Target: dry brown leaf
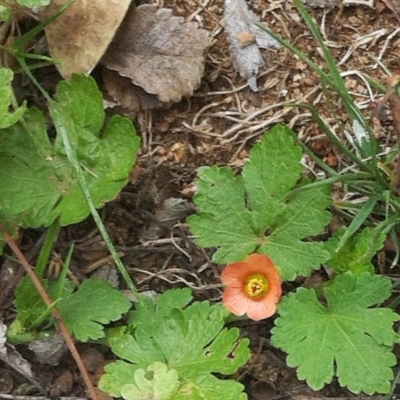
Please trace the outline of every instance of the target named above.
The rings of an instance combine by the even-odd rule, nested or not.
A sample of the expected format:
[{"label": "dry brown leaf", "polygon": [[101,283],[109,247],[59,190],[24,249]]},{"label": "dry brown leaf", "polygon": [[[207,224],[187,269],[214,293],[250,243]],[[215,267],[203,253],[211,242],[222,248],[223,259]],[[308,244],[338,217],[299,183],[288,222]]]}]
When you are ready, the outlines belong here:
[{"label": "dry brown leaf", "polygon": [[[45,30],[51,56],[58,61],[57,67],[63,78],[69,79],[73,73],[90,73],[101,58],[112,40],[118,27],[123,19],[132,0],[76,0],[70,7],[55,20],[47,26]],[[42,21],[50,17],[65,4],[65,0],[53,0],[50,5],[42,9],[40,16]]]},{"label": "dry brown leaf", "polygon": [[225,8],[224,15],[225,31],[229,45],[233,66],[248,83],[250,88],[254,91],[258,91],[256,79],[259,70],[264,64],[259,48],[280,47],[279,43],[255,24],[260,23],[260,21],[256,15],[248,9],[248,7],[244,0],[225,0]]},{"label": "dry brown leaf", "polygon": [[136,113],[143,109],[152,109],[159,108],[164,104],[158,100],[157,96],[149,94],[139,87],[133,84],[130,79],[120,75],[115,71],[110,70],[104,67],[102,72],[104,85],[107,92],[118,106]]},{"label": "dry brown leaf", "polygon": [[196,22],[185,22],[183,18],[172,16],[172,10],[163,8],[159,9],[150,5],[145,5],[129,10],[114,39],[103,59],[103,63],[110,69],[118,72],[121,76],[129,78],[136,85],[141,87],[149,94],[156,95],[161,102],[177,102],[184,96],[190,95],[199,86],[204,70],[204,53],[209,44],[209,36],[207,31],[198,28]]}]

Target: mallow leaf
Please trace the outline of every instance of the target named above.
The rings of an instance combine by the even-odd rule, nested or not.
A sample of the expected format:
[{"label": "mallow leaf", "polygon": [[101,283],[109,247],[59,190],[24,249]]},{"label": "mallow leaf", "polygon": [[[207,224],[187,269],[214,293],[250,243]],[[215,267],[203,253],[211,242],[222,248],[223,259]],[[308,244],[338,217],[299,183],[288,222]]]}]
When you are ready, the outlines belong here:
[{"label": "mallow leaf", "polygon": [[64,322],[68,329],[77,339],[82,341],[95,340],[105,336],[103,324],[107,324],[111,322],[120,319],[122,314],[126,312],[130,309],[131,305],[130,301],[118,290],[114,288],[107,282],[94,278],[90,278],[83,281],[77,292],[71,294],[65,297],[57,303],[57,307],[61,314]]},{"label": "mallow leaf", "polygon": [[3,68],[0,68],[0,129],[6,128],[12,125],[18,121],[26,110],[25,104],[17,109],[12,113],[9,112],[10,103],[12,94],[11,83],[13,76],[13,74],[11,70]]},{"label": "mallow leaf", "polygon": [[121,393],[122,397],[127,400],[146,400],[150,399],[159,400],[172,400],[180,387],[179,376],[176,370],[168,368],[165,364],[156,361],[148,366],[146,370],[142,369],[135,370],[133,383],[127,384],[122,388]]},{"label": "mallow leaf", "polygon": [[[0,193],[0,201],[2,212],[21,226],[31,227],[48,226],[58,217],[62,226],[81,221],[89,215],[89,209],[73,168],[67,158],[61,138],[56,136],[54,142],[50,140],[46,130],[46,123],[42,114],[37,109],[33,108],[27,111],[22,119],[6,129],[0,130],[0,179],[2,186]],[[134,163],[139,141],[131,121],[120,116],[114,116],[106,123],[101,94],[92,78],[75,74],[70,82],[62,81],[57,88],[56,101],[52,104],[59,111],[60,121],[65,128],[85,175],[86,182],[96,207],[100,207],[114,198],[127,181],[129,173]]]},{"label": "mallow leaf", "polygon": [[393,329],[393,323],[399,319],[398,314],[387,308],[368,308],[381,302],[390,296],[391,286],[390,279],[365,272],[357,276],[349,271],[338,276],[323,289],[327,305],[323,305],[318,299],[315,290],[300,288],[282,299],[279,305],[279,316],[272,331],[271,343],[288,353],[287,364],[291,367],[297,367],[298,379],[305,379],[310,387],[315,390],[321,389],[325,383],[330,383],[336,375],[341,386],[347,386],[349,390],[355,393],[362,391],[368,394],[376,392],[388,394],[393,374],[391,367],[396,364],[396,358],[391,351],[393,344],[399,341],[399,336]]},{"label": "mallow leaf", "polygon": [[[111,349],[121,360],[106,366],[106,374],[100,379],[99,388],[115,397],[137,390],[148,390],[149,386],[148,381],[139,386],[136,373],[138,370],[147,371],[150,366],[157,362],[168,366],[168,371],[176,371],[179,377],[179,387],[176,393],[171,399],[221,399],[228,400],[245,399],[242,385],[232,380],[223,380],[216,377],[215,373],[228,375],[232,374],[247,361],[249,354],[247,339],[239,339],[239,330],[235,328],[224,328],[227,312],[222,306],[216,305],[212,306],[207,302],[197,302],[187,305],[187,290],[170,290],[159,298],[154,300],[144,296],[139,300],[136,310],[131,314],[130,334],[110,339]],[[167,307],[162,306],[162,298],[170,300]],[[182,306],[171,308],[173,304]],[[175,292],[178,299],[173,300]],[[155,386],[152,395],[156,395]],[[176,389],[171,385],[171,391]],[[146,323],[150,317],[150,324]]]},{"label": "mallow leaf", "polygon": [[311,188],[302,187],[298,182],[301,176],[302,168],[301,162],[302,153],[300,148],[294,145],[291,132],[286,126],[279,125],[264,134],[260,144],[254,146],[240,176],[236,176],[229,168],[204,167],[199,170],[196,182],[198,192],[193,199],[198,208],[198,213],[189,217],[187,221],[196,238],[197,244],[206,247],[217,247],[212,260],[219,263],[229,263],[245,259],[247,255],[255,251],[268,255],[279,269],[283,280],[293,279],[298,275],[308,275],[312,268],[318,267],[329,258],[329,254],[324,248],[323,244],[315,240],[308,240],[323,231],[330,219],[330,214],[326,209],[331,202],[328,188],[315,187]]}]

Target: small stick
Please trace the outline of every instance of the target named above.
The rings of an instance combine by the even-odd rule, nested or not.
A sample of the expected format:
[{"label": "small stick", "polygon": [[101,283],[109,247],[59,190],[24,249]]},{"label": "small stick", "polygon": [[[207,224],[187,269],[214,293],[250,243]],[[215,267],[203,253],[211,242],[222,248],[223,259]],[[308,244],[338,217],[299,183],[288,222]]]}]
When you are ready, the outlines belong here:
[{"label": "small stick", "polygon": [[0,230],[4,237],[8,245],[23,266],[26,272],[32,280],[40,295],[45,303],[51,310],[53,316],[58,325],[64,339],[80,371],[89,393],[92,400],[99,400],[94,387],[90,379],[89,375],[77,350],[73,340],[66,327],[58,310],[54,306],[52,308],[53,302],[43,287],[40,281],[24,256],[12,238],[1,223],[0,226]]},{"label": "small stick", "polygon": [[[396,134],[398,145],[400,149],[400,99],[394,92],[389,98],[389,103],[392,116],[393,120],[393,124],[394,130]],[[400,151],[397,158],[396,175],[396,189],[398,194],[400,194]]]}]

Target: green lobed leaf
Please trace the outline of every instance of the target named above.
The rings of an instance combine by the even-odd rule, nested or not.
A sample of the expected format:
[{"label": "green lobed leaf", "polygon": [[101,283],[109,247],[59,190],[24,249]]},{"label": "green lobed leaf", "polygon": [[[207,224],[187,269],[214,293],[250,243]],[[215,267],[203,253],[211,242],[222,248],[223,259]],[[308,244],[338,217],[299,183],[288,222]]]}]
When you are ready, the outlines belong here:
[{"label": "green lobed leaf", "polygon": [[99,388],[113,397],[121,397],[121,391],[123,386],[133,383],[134,374],[139,368],[137,364],[133,364],[120,360],[118,360],[105,366],[106,373],[101,377],[99,384]]},{"label": "green lobed leaf", "polygon": [[[0,203],[3,207],[3,213],[11,218],[17,219],[21,225],[31,227],[48,226],[59,216],[61,226],[81,221],[89,215],[89,209],[73,169],[66,156],[61,138],[57,137],[53,145],[48,138],[44,117],[37,109],[29,109],[22,120],[6,129],[0,130],[0,179],[4,185],[0,193]],[[57,88],[57,101],[52,105],[61,111],[62,124],[68,129],[68,134],[85,174],[86,181],[96,207],[100,207],[114,198],[120,189],[126,184],[129,173],[134,163],[139,141],[132,124],[128,119],[118,116],[112,117],[106,124],[101,95],[92,78],[75,74],[70,82],[61,82]]]},{"label": "green lobed leaf", "polygon": [[[223,381],[213,376],[212,373],[229,374],[236,372],[238,368],[246,362],[249,356],[248,340],[239,340],[239,330],[235,328],[231,329],[224,328],[224,320],[228,312],[222,306],[212,306],[207,302],[196,302],[186,307],[188,299],[186,291],[176,290],[177,299],[173,300],[175,289],[166,294],[165,293],[155,300],[143,296],[132,315],[131,334],[110,340],[111,349],[118,357],[129,362],[124,364],[120,361],[116,366],[112,364],[106,368],[107,373],[101,379],[99,384],[101,389],[117,397],[121,395],[122,388],[133,383],[133,376],[122,372],[124,366],[128,365],[129,373],[138,369],[145,370],[154,362],[159,362],[168,365],[168,369],[177,371],[181,384],[178,394],[173,399],[184,398],[201,399],[216,398],[217,392],[221,398],[228,400],[240,398],[239,394],[243,392],[243,386],[233,381]],[[226,393],[222,390],[224,386],[238,397],[226,397]],[[166,310],[173,304],[182,304],[182,307],[170,309],[167,314]],[[169,306],[162,306],[162,298],[169,299]],[[206,397],[209,391],[215,393],[214,397]],[[211,380],[215,388],[209,388]],[[145,323],[150,319],[150,324]]]},{"label": "green lobed leaf", "polygon": [[301,159],[302,155],[301,149],[293,143],[291,131],[283,125],[277,125],[264,135],[260,143],[251,150],[248,161],[244,166],[242,176],[235,176],[229,168],[208,167],[199,169],[197,182],[198,192],[194,197],[199,213],[186,219],[196,238],[196,243],[205,247],[219,247],[212,257],[214,261],[220,263],[229,263],[245,259],[247,255],[255,251],[268,255],[279,268],[283,280],[294,279],[298,275],[308,275],[312,268],[318,267],[329,258],[329,254],[321,243],[307,239],[321,233],[330,220],[330,213],[325,209],[332,203],[328,188],[315,187],[310,189],[299,187],[294,190],[302,171]]},{"label": "green lobed leaf", "polygon": [[262,137],[261,142],[253,147],[248,161],[244,166],[242,174],[245,188],[250,200],[250,207],[254,225],[255,233],[262,234],[265,227],[273,226],[277,214],[281,211],[284,206],[284,200],[287,194],[293,187],[300,177],[303,168],[300,162],[302,157],[302,152],[300,147],[294,145],[290,131],[287,127],[282,125],[273,129]]},{"label": "green lobed leaf", "polygon": [[145,295],[141,295],[138,300],[139,305],[131,314],[131,327],[136,328],[141,327],[148,330],[150,332],[155,329],[157,329],[160,319],[167,317],[175,308],[179,309],[186,306],[191,302],[192,298],[191,290],[188,288],[183,288],[170,291],[168,290],[160,294],[155,299]]},{"label": "green lobed leaf", "polygon": [[342,238],[346,231],[346,227],[341,227],[325,244],[325,249],[330,252],[331,257],[326,263],[330,268],[339,273],[350,271],[357,275],[366,272],[374,273],[375,268],[371,261],[376,252],[382,248],[386,237],[384,233],[377,233],[369,227],[364,228],[362,232],[356,235],[350,236],[338,252],[337,249]]},{"label": "green lobed leaf", "polygon": [[[30,277],[26,276],[21,279],[16,288],[14,304],[17,310],[17,316],[16,321],[18,321],[18,325],[26,329],[40,317],[46,310],[46,306],[41,297]],[[44,278],[41,282],[46,291],[48,288],[48,281]]]},{"label": "green lobed leaf", "polygon": [[120,319],[121,315],[129,310],[131,306],[130,302],[119,290],[115,289],[108,283],[98,279],[91,278],[84,280],[78,291],[63,299],[56,305],[61,314],[64,322],[68,329],[78,340],[87,341],[91,339],[95,340],[105,336],[104,329],[102,324],[107,324],[113,321]]},{"label": "green lobed leaf", "polygon": [[281,276],[283,280],[293,280],[298,275],[308,276],[312,268],[318,267],[329,258],[329,254],[324,248],[324,244],[320,242],[309,241],[309,242],[302,241],[301,239],[318,234],[323,231],[330,219],[330,213],[325,210],[327,206],[331,203],[331,199],[327,189],[318,187],[311,189],[303,189],[296,192],[289,198],[281,212],[276,214],[270,229],[270,233],[263,241],[258,251],[269,256],[281,270]]},{"label": "green lobed leaf", "polygon": [[321,389],[325,383],[330,383],[334,375],[338,376],[340,384],[356,394],[362,391],[370,395],[375,392],[388,393],[390,389],[390,382],[393,377],[392,366],[396,364],[396,358],[391,352],[392,345],[399,341],[399,337],[393,330],[393,323],[399,319],[398,315],[389,308],[368,308],[386,299],[390,294],[390,279],[365,272],[358,276],[348,272],[336,277],[330,286],[325,287],[324,291],[327,302],[326,308],[319,302],[315,291],[301,288],[282,299],[279,305],[279,318],[275,321],[276,326],[272,331],[271,343],[288,353],[287,364],[292,367],[297,367],[298,378],[306,380],[308,385],[315,390]]},{"label": "green lobed leaf", "polygon": [[244,254],[252,253],[257,245],[257,237],[252,228],[252,220],[250,211],[246,207],[244,186],[240,177],[235,177],[231,169],[214,167],[201,167],[198,172],[199,177],[196,181],[199,191],[195,196],[194,200],[199,209],[199,214],[187,217],[187,221],[196,236],[196,243],[205,247],[216,246],[220,247],[212,258],[218,262],[232,262],[242,258]]},{"label": "green lobed leaf", "polygon": [[244,388],[242,384],[232,380],[221,380],[212,375],[205,376],[200,376],[183,384],[177,394],[172,400],[205,400],[203,399],[212,400],[247,400],[247,395],[243,391]]},{"label": "green lobed leaf", "polygon": [[[16,324],[14,325],[21,327],[22,330],[32,330],[33,326],[31,325],[39,323],[42,325],[49,324],[52,320],[52,316],[50,311],[42,299],[33,282],[29,276],[26,276],[21,279],[16,288],[14,304],[17,310]],[[41,282],[43,286],[48,292],[51,298],[54,299],[58,288],[57,282],[50,282],[46,279],[42,279]],[[73,290],[72,281],[66,280],[63,285],[63,290],[61,294],[64,297],[69,296]],[[22,332],[15,332],[16,334]]]},{"label": "green lobed leaf", "polygon": [[[18,108],[12,113],[9,112],[9,108],[12,94],[11,83],[13,76],[13,74],[11,70],[3,68],[0,68],[0,129],[6,128],[16,123],[22,116],[26,110],[25,104]],[[2,7],[2,12],[5,13],[7,9],[4,10],[4,7]]]}]

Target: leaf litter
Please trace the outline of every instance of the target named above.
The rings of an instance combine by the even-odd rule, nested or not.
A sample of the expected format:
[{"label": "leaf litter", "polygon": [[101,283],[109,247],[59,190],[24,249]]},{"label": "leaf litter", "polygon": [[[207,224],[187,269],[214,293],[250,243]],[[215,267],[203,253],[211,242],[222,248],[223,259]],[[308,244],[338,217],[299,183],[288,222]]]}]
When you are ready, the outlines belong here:
[{"label": "leaf litter", "polygon": [[31,363],[26,360],[15,348],[15,347],[8,344],[6,335],[7,333],[7,326],[0,320],[0,359],[4,364],[9,366],[17,371],[29,381],[36,387],[41,390],[43,390],[42,386],[33,372]]},{"label": "leaf litter", "polygon": [[[90,73],[97,64],[110,44],[118,27],[121,23],[132,0],[86,0],[84,1],[76,1],[50,24],[45,29],[49,50],[52,57],[57,61],[56,65],[62,77],[68,79],[75,73]],[[53,0],[51,4],[41,10],[40,17],[43,22],[50,17],[65,4],[66,0]]]},{"label": "leaf litter", "polygon": [[251,89],[256,92],[258,91],[256,80],[259,70],[265,65],[259,49],[260,48],[266,49],[272,47],[279,48],[280,44],[267,33],[257,26],[260,22],[259,18],[250,10],[244,0],[225,0],[224,21],[226,34],[234,67],[242,77],[246,79]]},{"label": "leaf litter", "polygon": [[[185,96],[191,95],[199,86],[204,72],[205,50],[210,45],[208,31],[198,28],[197,22],[187,22],[181,17],[172,16],[172,9],[160,8],[150,5],[143,5],[136,8],[130,8],[112,43],[102,60],[107,69],[118,72],[120,76],[131,79],[132,85],[142,88],[147,93],[156,97],[162,103],[178,102]],[[121,103],[122,100],[118,98],[118,90],[113,90],[111,94],[116,97],[117,103]],[[133,96],[137,96],[134,91]]]}]

